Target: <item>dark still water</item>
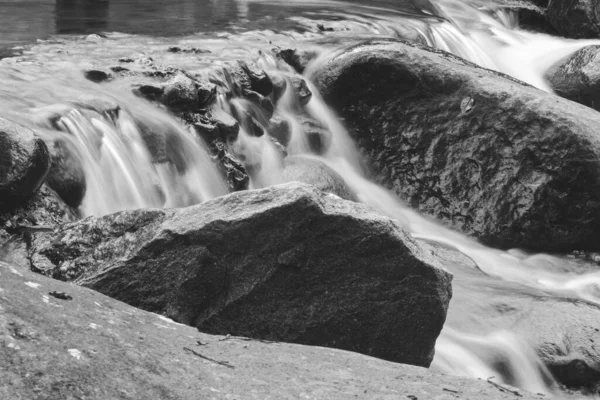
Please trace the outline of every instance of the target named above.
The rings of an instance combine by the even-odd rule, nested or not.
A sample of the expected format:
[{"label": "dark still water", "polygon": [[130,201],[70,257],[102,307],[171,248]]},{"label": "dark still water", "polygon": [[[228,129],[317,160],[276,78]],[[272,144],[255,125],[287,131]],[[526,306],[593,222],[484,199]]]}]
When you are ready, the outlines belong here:
[{"label": "dark still water", "polygon": [[4,47],[33,41],[57,34],[85,34],[101,32],[119,32],[161,36],[181,35],[199,32],[209,32],[244,27],[255,29],[274,29],[283,28],[290,17],[310,17],[318,14],[335,18],[335,12],[354,12],[359,16],[362,12],[389,13],[391,9],[400,13],[413,14],[421,14],[422,10],[430,11],[429,0],[329,1],[301,0],[290,1],[238,0],[0,0],[0,46]]}]

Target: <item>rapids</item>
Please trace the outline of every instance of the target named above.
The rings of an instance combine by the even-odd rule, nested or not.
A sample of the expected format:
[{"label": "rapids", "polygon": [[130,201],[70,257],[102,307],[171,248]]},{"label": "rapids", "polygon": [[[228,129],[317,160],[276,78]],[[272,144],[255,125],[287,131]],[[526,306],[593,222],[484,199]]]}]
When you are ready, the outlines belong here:
[{"label": "rapids", "polygon": [[[174,43],[212,50],[203,61],[185,60],[178,54],[169,59],[184,68],[203,73],[208,67],[237,58],[255,58],[259,50],[258,64],[267,71],[293,73],[289,67],[276,60],[270,50],[274,45],[291,46],[313,50],[321,54],[304,73],[310,82],[311,71],[342,43],[374,35],[408,38],[448,51],[487,68],[502,72],[546,91],[551,91],[542,75],[552,64],[582,47],[599,41],[569,40],[520,30],[514,15],[495,6],[474,6],[454,0],[406,3],[401,7],[391,0],[374,2],[245,0],[232,2],[233,12],[221,10],[227,22],[215,27],[202,27],[204,32],[177,38],[152,37],[110,33],[110,47],[99,51],[95,38],[55,36],[32,47],[15,49],[21,56],[0,61],[0,107],[2,116],[34,127],[44,135],[61,135],[83,164],[88,188],[79,212],[82,216],[101,215],[126,209],[149,207],[181,207],[205,201],[228,191],[204,144],[171,115],[126,92],[116,84],[94,85],[83,79],[80,70],[93,61],[128,56],[142,48],[146,54]],[[432,368],[445,373],[487,379],[494,376],[494,382],[510,384],[537,393],[561,395],[560,389],[532,349],[507,327],[500,329],[487,323],[485,315],[470,315],[482,328],[483,334],[464,332],[456,316],[469,309],[467,305],[481,300],[471,295],[470,285],[494,286],[508,294],[518,291],[542,291],[561,298],[578,299],[600,304],[600,273],[565,256],[534,254],[521,250],[502,251],[486,247],[415,212],[386,190],[367,179],[359,154],[343,125],[311,85],[313,97],[305,109],[333,134],[331,148],[323,155],[311,154],[305,132],[297,119],[294,95],[288,90],[275,111],[292,125],[292,141],[287,149],[290,155],[302,154],[319,158],[341,174],[361,201],[398,220],[421,242],[456,249],[473,261],[472,271],[451,263],[445,266],[455,275],[454,295],[444,330],[438,340]],[[266,135],[257,138],[247,134],[247,122],[242,119],[240,136],[229,147],[252,170],[250,188],[258,188],[281,182],[282,157]],[[176,166],[156,160],[143,137],[158,132],[166,135],[167,150],[178,162]],[[220,97],[214,107],[225,113],[239,115],[250,105],[242,101]],[[103,99],[103,104],[117,104],[119,112],[87,100],[90,95]],[[119,24],[109,17],[102,26],[117,31]],[[315,24],[322,24],[335,31],[322,33]],[[47,122],[49,114],[56,115],[53,125]],[[74,33],[88,33],[86,29],[75,29]],[[42,30],[47,34],[62,33],[50,30]],[[133,33],[149,33],[144,29]],[[163,32],[181,34],[191,32]]]}]

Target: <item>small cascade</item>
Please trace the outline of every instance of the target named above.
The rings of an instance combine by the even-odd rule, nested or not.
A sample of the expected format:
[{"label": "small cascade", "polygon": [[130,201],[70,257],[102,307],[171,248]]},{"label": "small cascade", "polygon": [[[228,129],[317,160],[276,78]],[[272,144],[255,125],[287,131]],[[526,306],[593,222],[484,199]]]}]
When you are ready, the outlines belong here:
[{"label": "small cascade", "polygon": [[138,100],[138,116],[134,116],[123,107],[112,113],[80,107],[67,108],[60,117],[54,121],[52,127],[62,132],[61,139],[67,143],[84,170],[86,193],[80,208],[82,215],[103,215],[123,210],[142,208],[184,207],[202,202],[228,192],[227,188],[201,141],[178,124],[173,118]]}]

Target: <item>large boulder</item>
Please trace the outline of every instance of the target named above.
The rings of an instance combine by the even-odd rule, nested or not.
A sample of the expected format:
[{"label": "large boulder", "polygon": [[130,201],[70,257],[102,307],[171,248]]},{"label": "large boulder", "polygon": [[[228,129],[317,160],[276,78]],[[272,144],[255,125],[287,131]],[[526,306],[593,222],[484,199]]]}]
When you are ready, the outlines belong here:
[{"label": "large boulder", "polygon": [[594,0],[550,0],[546,12],[549,21],[559,34],[572,38],[596,38],[600,37],[600,7],[598,1]]},{"label": "large boulder", "polygon": [[551,67],[545,74],[546,79],[557,95],[582,104],[600,111],[600,45],[592,45],[584,47]]},{"label": "large boulder", "polygon": [[305,184],[291,183],[259,190],[235,193],[184,209],[130,211],[99,218],[88,218],[52,233],[39,232],[32,239],[31,265],[38,271],[91,288],[140,308],[159,313],[209,333],[232,334],[257,338],[349,349],[385,359],[427,367],[432,359],[435,340],[443,325],[451,291],[451,276],[435,264],[395,221],[379,215],[365,206],[331,196]]},{"label": "large boulder", "polygon": [[0,118],[0,213],[21,204],[33,196],[42,184],[49,170],[50,164],[49,153],[45,143],[31,130],[6,119]]},{"label": "large boulder", "polygon": [[219,399],[289,399],[308,398],[331,399],[365,398],[382,399],[410,398],[441,399],[459,397],[465,400],[533,400],[541,397],[512,388],[495,386],[489,382],[441,375],[422,368],[388,362],[346,351],[255,340],[242,337],[208,335],[155,314],[142,311],[88,289],[50,279],[0,262],[0,399],[84,399],[93,400],[118,399],[168,399],[193,400],[201,398]]},{"label": "large boulder", "polygon": [[499,73],[487,70],[447,53],[407,42],[381,39],[369,41],[336,52],[317,69],[314,79],[326,100],[342,115],[353,137],[367,157],[376,180],[395,192],[413,207],[491,245],[503,247],[525,247],[555,251],[600,248],[597,238],[600,233],[600,114],[588,108],[543,92]]}]

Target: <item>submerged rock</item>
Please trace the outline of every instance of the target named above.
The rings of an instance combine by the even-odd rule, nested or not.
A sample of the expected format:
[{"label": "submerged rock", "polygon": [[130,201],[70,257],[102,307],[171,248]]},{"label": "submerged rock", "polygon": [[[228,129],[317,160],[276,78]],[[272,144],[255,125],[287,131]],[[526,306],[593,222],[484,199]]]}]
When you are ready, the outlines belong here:
[{"label": "submerged rock", "polygon": [[141,308],[163,314],[178,321],[198,327],[201,331],[348,349],[381,358],[415,365],[428,366],[432,359],[435,340],[442,327],[451,293],[451,276],[436,265],[396,222],[375,213],[365,206],[324,194],[314,187],[298,183],[292,183],[260,190],[234,193],[193,207],[177,210],[143,210],[120,213],[100,218],[91,218],[66,226],[56,234],[35,233],[31,255],[32,267],[60,279],[70,280]]},{"label": "submerged rock", "polygon": [[87,187],[83,167],[74,150],[72,150],[66,141],[58,139],[53,142],[50,148],[51,160],[51,166],[46,180],[49,187],[53,189],[62,199],[68,205],[74,208],[79,207],[85,195]]},{"label": "submerged rock", "polygon": [[546,12],[549,20],[559,34],[572,38],[596,38],[600,37],[600,8],[596,0],[550,0]]},{"label": "submerged rock", "polygon": [[95,83],[99,83],[111,80],[112,79],[112,75],[106,71],[94,69],[88,69],[90,70],[85,70],[84,73],[85,78]]},{"label": "submerged rock", "polygon": [[[444,267],[454,274],[453,286],[454,294],[449,310],[445,329],[451,327],[472,335],[482,335],[492,347],[497,343],[491,336],[485,336],[501,332],[506,336],[507,331],[531,347],[558,382],[570,388],[579,389],[583,388],[597,392],[600,382],[600,306],[585,301],[560,297],[545,291],[505,280],[501,277],[490,276],[476,267],[471,260],[453,250],[435,248],[434,253]],[[481,359],[489,365],[505,363],[505,380],[510,380],[514,369],[521,366],[510,365],[511,360],[506,360],[494,350],[480,353]],[[534,264],[529,264],[533,276],[539,272],[534,269]],[[568,265],[568,261],[562,259],[561,266]],[[477,351],[477,346],[470,346],[471,350]],[[525,354],[520,350],[519,355]]]},{"label": "submerged rock", "polygon": [[21,204],[33,196],[42,184],[50,168],[50,159],[48,149],[44,141],[37,137],[33,131],[6,119],[0,118],[0,212],[4,212]]},{"label": "submerged rock", "polygon": [[274,48],[273,51],[277,58],[281,59],[293,68],[297,72],[301,74],[303,73],[309,63],[316,58],[318,54],[316,52],[296,49],[286,48]]},{"label": "submerged rock", "polygon": [[584,47],[565,59],[554,65],[546,72],[545,77],[557,95],[582,104],[600,111],[600,45],[593,45]]},{"label": "submerged rock", "polygon": [[0,262],[0,345],[0,399],[85,398],[91,400],[122,399],[264,399],[271,398],[282,399],[306,397],[324,399],[373,398],[382,399],[403,397],[432,399],[457,394],[464,400],[506,400],[511,399],[532,400],[540,397],[512,388],[501,390],[487,382],[432,373],[427,369],[388,362],[340,350],[261,341],[235,336],[214,336],[201,333],[193,328],[174,323],[164,317],[137,309],[88,289],[53,280]]},{"label": "submerged rock", "polygon": [[332,193],[344,199],[352,201],[358,201],[356,196],[348,186],[341,175],[336,172],[324,162],[316,157],[310,156],[290,156],[285,158],[282,173],[282,178],[284,182],[291,182],[296,181],[306,183],[314,186],[326,193]]},{"label": "submerged rock", "polygon": [[406,42],[393,40],[373,40],[337,52],[319,67],[314,78],[325,99],[338,111],[371,164],[372,171],[378,181],[395,192],[413,207],[491,245],[503,247],[523,247],[554,251],[600,248],[597,238],[600,233],[600,138],[596,132],[600,122],[600,114],[587,108],[543,92],[499,73],[486,70],[450,54]]}]

